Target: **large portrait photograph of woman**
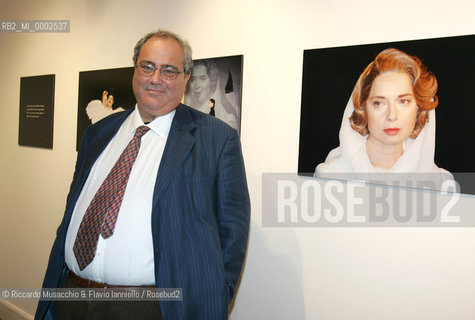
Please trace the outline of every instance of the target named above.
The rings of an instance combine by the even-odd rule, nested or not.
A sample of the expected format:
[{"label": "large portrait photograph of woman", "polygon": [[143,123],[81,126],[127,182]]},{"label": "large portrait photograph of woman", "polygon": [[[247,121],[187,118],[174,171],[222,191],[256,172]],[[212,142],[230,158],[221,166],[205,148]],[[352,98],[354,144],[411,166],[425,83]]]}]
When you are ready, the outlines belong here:
[{"label": "large portrait photograph of woman", "polygon": [[475,64],[472,54],[475,44],[475,36],[456,37],[308,50],[304,51],[304,61],[299,154],[299,173],[320,178],[373,181],[394,185],[444,190],[444,183],[456,181],[464,193],[474,193],[471,173],[475,171],[474,131],[475,105],[471,96],[475,85]]}]

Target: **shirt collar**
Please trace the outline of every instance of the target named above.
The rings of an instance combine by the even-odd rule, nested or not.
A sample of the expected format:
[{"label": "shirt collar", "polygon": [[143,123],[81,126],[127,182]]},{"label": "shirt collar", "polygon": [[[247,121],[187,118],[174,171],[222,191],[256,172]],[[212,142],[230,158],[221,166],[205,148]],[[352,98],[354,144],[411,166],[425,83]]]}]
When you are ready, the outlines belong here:
[{"label": "shirt collar", "polygon": [[[151,130],[160,136],[163,137],[167,136],[171,126],[172,121],[177,110],[174,110],[169,113],[162,116],[156,118],[147,125]],[[130,122],[129,131],[135,131],[139,126],[145,125],[143,121],[138,110],[138,106],[136,105],[134,110],[131,114],[129,120],[130,118]]]}]

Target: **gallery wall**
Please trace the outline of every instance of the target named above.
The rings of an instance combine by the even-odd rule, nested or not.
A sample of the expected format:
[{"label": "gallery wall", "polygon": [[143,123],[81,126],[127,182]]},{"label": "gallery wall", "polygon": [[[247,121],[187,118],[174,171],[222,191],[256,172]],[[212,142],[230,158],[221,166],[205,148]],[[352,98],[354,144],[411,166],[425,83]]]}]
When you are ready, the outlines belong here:
[{"label": "gallery wall", "polygon": [[[346,0],[324,1],[295,0],[230,1],[160,0],[115,1],[1,0],[0,5],[0,20],[38,19],[70,19],[70,33],[0,33],[0,98],[0,146],[2,153],[0,160],[0,288],[40,288],[57,227],[61,220],[75,163],[78,75],[81,71],[131,66],[132,48],[142,35],[159,27],[172,30],[190,41],[195,59],[244,54],[241,139],[246,166],[252,207],[251,228],[247,260],[230,319],[473,319],[475,314],[472,304],[475,294],[475,232],[473,228],[424,227],[368,228],[262,227],[262,216],[274,213],[262,211],[262,174],[272,172],[297,173],[303,50],[308,49],[475,34],[475,2],[469,0],[437,1],[431,0],[388,2],[373,0],[350,1]],[[54,145],[52,150],[18,146],[19,92],[20,77],[55,73]],[[6,307],[30,319],[35,312],[36,300],[0,301],[0,318],[5,318]],[[475,204],[474,196],[462,196],[454,212],[465,215]],[[366,211],[366,202],[360,210]]]}]

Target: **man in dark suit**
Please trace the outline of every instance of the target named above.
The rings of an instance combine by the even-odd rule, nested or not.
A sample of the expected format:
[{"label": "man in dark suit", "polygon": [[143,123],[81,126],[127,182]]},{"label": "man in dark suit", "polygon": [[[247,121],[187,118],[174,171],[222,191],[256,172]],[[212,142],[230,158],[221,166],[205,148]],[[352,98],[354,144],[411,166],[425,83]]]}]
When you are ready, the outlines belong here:
[{"label": "man in dark suit", "polygon": [[[114,114],[88,128],[83,137],[63,219],[57,231],[42,288],[127,287],[153,286],[159,288],[182,288],[182,301],[122,302],[110,301],[40,301],[34,319],[93,319],[188,319],[227,319],[230,302],[233,298],[245,255],[249,228],[250,204],[238,133],[221,121],[180,103],[192,69],[191,47],[174,33],[159,30],[142,38],[135,47],[133,87],[137,102],[136,107],[124,112]],[[144,125],[146,126],[138,154],[130,172],[111,237],[100,235],[95,240],[92,261],[80,262],[76,248],[85,218],[114,165],[130,139]]]}]

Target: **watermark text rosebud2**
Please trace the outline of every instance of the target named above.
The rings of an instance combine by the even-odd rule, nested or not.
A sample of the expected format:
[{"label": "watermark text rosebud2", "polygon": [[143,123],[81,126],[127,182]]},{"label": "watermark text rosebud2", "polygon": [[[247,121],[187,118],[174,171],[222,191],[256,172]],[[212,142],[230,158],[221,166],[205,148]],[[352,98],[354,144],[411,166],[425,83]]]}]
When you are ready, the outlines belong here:
[{"label": "watermark text rosebud2", "polygon": [[264,173],[262,184],[263,199],[262,204],[262,222],[264,227],[470,227],[475,226],[475,219],[463,214],[463,210],[458,207],[461,195],[458,191],[457,181],[447,180],[436,186],[432,184],[432,180],[420,180],[407,186],[407,181],[392,181],[391,185],[354,181],[327,179],[321,179],[299,176],[295,174]]}]

